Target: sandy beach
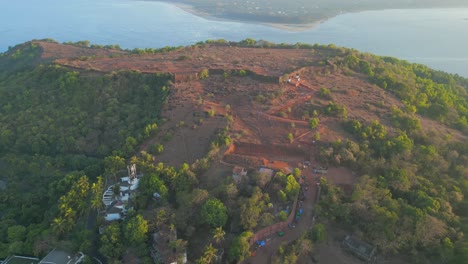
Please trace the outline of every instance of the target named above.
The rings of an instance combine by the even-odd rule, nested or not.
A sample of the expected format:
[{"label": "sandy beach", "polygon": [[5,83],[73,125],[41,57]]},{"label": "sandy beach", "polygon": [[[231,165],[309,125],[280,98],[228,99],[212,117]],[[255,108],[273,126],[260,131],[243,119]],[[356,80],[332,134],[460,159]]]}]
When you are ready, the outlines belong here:
[{"label": "sandy beach", "polygon": [[211,14],[201,11],[197,9],[192,5],[178,2],[172,2],[161,0],[156,0],[158,1],[173,5],[184,11],[192,14],[196,16],[201,17],[208,20],[218,21],[233,22],[245,23],[265,25],[266,26],[276,28],[282,30],[293,32],[302,32],[314,29],[320,24],[327,20],[327,19],[318,20],[318,21],[310,23],[298,24],[270,23],[252,21],[249,21],[230,19],[214,16]]}]

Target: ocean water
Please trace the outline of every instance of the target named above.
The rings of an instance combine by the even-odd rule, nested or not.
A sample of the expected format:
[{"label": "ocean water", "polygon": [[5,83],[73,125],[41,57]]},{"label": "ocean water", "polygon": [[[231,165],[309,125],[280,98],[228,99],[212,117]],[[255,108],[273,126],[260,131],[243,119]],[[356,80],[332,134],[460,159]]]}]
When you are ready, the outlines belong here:
[{"label": "ocean water", "polygon": [[305,43],[334,44],[380,55],[392,56],[414,62],[425,64],[433,68],[468,77],[468,8],[369,11],[356,13],[343,14],[328,20],[307,31],[293,32],[259,24],[208,20],[188,13],[170,4],[150,1],[120,0],[0,0],[1,13],[0,20],[0,52],[6,51],[9,47],[33,39],[51,38],[61,42],[87,40],[97,44],[118,44],[123,48],[157,48],[168,46],[190,45],[200,41],[222,38],[228,40],[238,41],[246,38],[261,39],[279,43]]}]

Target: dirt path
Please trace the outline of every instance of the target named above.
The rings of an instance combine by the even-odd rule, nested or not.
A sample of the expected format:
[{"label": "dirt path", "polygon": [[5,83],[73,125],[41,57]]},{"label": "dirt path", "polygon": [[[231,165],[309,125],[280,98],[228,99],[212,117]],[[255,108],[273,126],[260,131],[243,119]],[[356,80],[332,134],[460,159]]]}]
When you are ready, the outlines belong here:
[{"label": "dirt path", "polygon": [[308,125],[308,122],[303,120],[297,119],[280,117],[263,112],[259,111],[246,110],[242,110],[238,112],[241,112],[246,113],[250,115],[254,114],[255,116],[256,114],[257,118],[260,116],[264,117],[267,120],[271,120],[279,122],[292,123],[299,124]]},{"label": "dirt path", "polygon": [[256,254],[252,257],[245,261],[245,263],[258,264],[265,264],[272,263],[272,257],[277,251],[280,245],[284,243],[289,243],[297,239],[313,226],[313,211],[317,190],[317,186],[315,182],[314,177],[311,170],[309,169],[303,171],[303,175],[306,177],[306,181],[308,182],[310,187],[308,191],[306,191],[306,196],[305,200],[302,205],[304,210],[303,216],[295,228],[284,230],[285,234],[282,238],[275,235],[272,236],[270,240],[266,239],[266,246],[257,250]]}]

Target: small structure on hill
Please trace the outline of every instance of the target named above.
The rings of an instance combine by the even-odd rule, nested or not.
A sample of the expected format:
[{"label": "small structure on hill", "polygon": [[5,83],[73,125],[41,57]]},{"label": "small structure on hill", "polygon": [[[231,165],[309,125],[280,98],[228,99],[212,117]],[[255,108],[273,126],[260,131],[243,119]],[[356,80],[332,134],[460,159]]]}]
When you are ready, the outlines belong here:
[{"label": "small structure on hill", "polygon": [[268,168],[262,167],[259,169],[259,173],[265,175],[266,175],[268,183],[271,180],[274,174],[274,170]]},{"label": "small structure on hill", "polygon": [[233,169],[232,177],[235,184],[240,184],[242,181],[247,175],[247,171],[244,167],[236,166]]},{"label": "small structure on hill", "polygon": [[[122,219],[126,215],[127,211],[125,204],[130,202],[131,197],[132,199],[133,192],[137,190],[139,185],[139,178],[136,172],[136,166],[137,165],[133,164],[127,167],[128,171],[128,176],[121,178],[119,183],[109,186],[107,190],[104,192],[102,200],[106,207],[105,218],[106,221],[113,221]],[[114,191],[116,187],[117,191]]]},{"label": "small structure on hill", "polygon": [[352,236],[348,235],[347,235],[344,240],[343,239],[342,245],[345,250],[350,252],[360,258],[370,263],[375,263],[376,259],[376,256],[377,252],[376,247],[370,245]]},{"label": "small structure on hill", "polygon": [[40,260],[39,259],[39,258],[32,257],[20,256],[13,255],[8,257],[2,261],[0,259],[0,263],[3,264],[38,264]]},{"label": "small structure on hill", "polygon": [[0,263],[5,264],[63,264],[77,264],[82,263],[85,256],[84,254],[80,252],[75,254],[73,254],[68,251],[60,249],[55,248],[51,251],[41,260],[39,258],[22,256],[13,255],[0,262]]},{"label": "small structure on hill", "polygon": [[279,171],[286,174],[292,173],[293,170],[292,169],[288,163],[280,161],[269,161],[265,159],[264,160],[264,167],[274,170]]},{"label": "small structure on hill", "polygon": [[48,253],[46,257],[39,262],[39,264],[48,264],[52,263],[57,264],[77,264],[82,262],[84,257],[84,254],[80,252],[81,253],[75,254],[71,254],[70,252],[55,248],[55,249]]},{"label": "small structure on hill", "polygon": [[114,221],[122,219],[123,215],[122,213],[122,209],[114,206],[107,210],[106,214],[104,218],[107,221]]}]

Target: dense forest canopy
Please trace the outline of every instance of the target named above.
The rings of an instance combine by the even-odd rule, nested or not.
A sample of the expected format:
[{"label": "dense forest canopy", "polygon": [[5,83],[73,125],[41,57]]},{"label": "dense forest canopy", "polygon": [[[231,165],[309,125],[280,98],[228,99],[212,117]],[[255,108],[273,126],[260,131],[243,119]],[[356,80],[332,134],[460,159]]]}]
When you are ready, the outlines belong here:
[{"label": "dense forest canopy", "polygon": [[[161,230],[178,231],[178,239],[169,243],[172,251],[178,253],[188,246],[190,259],[197,259],[197,263],[210,263],[217,250],[210,242],[228,245],[227,260],[233,262],[250,257],[249,240],[257,230],[287,218],[287,213],[271,214],[272,202],[289,205],[297,198],[301,188],[299,181],[302,172],[297,168],[290,174],[278,173],[271,179],[261,173],[254,173],[246,184],[236,185],[229,176],[219,185],[209,188],[201,183],[205,172],[221,158],[222,148],[234,141],[232,109],[226,105],[225,126],[217,131],[205,158],[175,168],[154,160],[165,149],[158,141],[147,151],[138,152],[143,141],[162,134],[161,138],[171,140],[170,132],[160,130],[160,112],[169,95],[172,83],[170,74],[145,74],[135,71],[123,71],[106,73],[69,68],[41,58],[41,47],[32,42],[17,46],[0,55],[0,193],[0,259],[14,253],[41,256],[59,243],[73,250],[93,254],[102,254],[111,263],[119,263],[129,251],[145,263],[151,263],[149,234]],[[411,257],[412,263],[464,263],[468,256],[468,201],[468,141],[468,79],[387,57],[380,57],[330,45],[276,44],[248,39],[237,43],[222,40],[208,41],[193,46],[228,45],[240,47],[287,49],[304,49],[308,52],[326,54],[324,60],[309,62],[329,73],[338,72],[364,80],[401,101],[402,107],[386,106],[384,102],[374,102],[389,110],[377,120],[365,120],[347,117],[353,110],[335,101],[335,90],[322,87],[317,93],[317,101],[324,101],[321,108],[309,108],[311,116],[307,123],[311,130],[320,126],[322,117],[331,118],[343,131],[344,139],[331,142],[320,141],[317,136],[318,158],[322,164],[350,167],[359,177],[351,193],[347,193],[324,179],[320,181],[322,196],[316,208],[319,221],[336,224],[357,234],[377,247],[383,255],[399,254]],[[133,207],[125,220],[108,225],[98,237],[93,221],[95,210],[102,209],[102,194],[109,181],[117,180],[117,172],[133,162],[143,174]],[[299,254],[310,254],[313,243],[324,241],[325,226],[320,223],[295,242],[280,248],[278,260],[296,264]],[[422,119],[435,121],[452,130],[450,134],[442,135],[423,128]],[[139,49],[127,52],[129,56],[148,56],[184,48],[167,48],[163,50]],[[248,78],[243,70],[225,72],[222,78]],[[86,42],[72,43],[90,50],[105,48]],[[212,107],[205,118],[214,118],[215,111]],[[276,192],[267,192],[269,179]],[[204,69],[203,79],[211,78],[209,71]],[[91,56],[78,60],[93,60]],[[206,97],[214,101],[215,94]]]},{"label": "dense forest canopy", "polygon": [[[2,171],[1,181],[7,186],[0,194],[0,258],[12,254],[31,254],[38,251],[35,241],[48,238],[47,234],[50,224],[58,213],[57,202],[60,197],[71,191],[78,180],[83,181],[80,188],[84,188],[84,196],[70,198],[86,205],[90,181],[96,181],[96,177],[104,172],[103,158],[112,154],[127,157],[133,154],[140,143],[157,129],[158,115],[168,93],[167,84],[170,76],[126,71],[103,74],[70,70],[54,64],[37,64],[40,47],[30,43],[21,46],[0,58],[0,64],[3,68],[0,74],[0,165]],[[10,226],[24,229],[23,235],[12,238],[6,234],[11,231]],[[69,207],[77,211],[72,223],[85,212],[82,204]]]}]

